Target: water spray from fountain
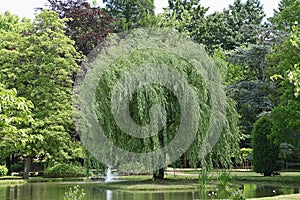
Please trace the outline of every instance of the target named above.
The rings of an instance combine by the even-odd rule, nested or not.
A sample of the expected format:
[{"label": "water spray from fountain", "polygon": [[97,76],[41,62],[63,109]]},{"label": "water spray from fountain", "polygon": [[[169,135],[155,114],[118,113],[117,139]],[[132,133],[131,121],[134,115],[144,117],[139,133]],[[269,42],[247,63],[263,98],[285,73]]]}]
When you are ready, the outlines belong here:
[{"label": "water spray from fountain", "polygon": [[105,182],[111,182],[113,180],[114,176],[112,173],[111,168],[112,167],[108,167],[107,170],[105,180]]}]

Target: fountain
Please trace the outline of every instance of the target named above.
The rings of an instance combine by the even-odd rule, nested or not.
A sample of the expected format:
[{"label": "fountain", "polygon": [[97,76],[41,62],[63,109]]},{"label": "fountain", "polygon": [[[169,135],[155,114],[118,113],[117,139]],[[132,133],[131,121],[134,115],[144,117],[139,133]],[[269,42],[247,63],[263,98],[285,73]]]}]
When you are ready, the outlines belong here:
[{"label": "fountain", "polygon": [[107,170],[105,180],[105,182],[111,182],[113,179],[114,175],[113,175],[110,167],[108,167]]}]

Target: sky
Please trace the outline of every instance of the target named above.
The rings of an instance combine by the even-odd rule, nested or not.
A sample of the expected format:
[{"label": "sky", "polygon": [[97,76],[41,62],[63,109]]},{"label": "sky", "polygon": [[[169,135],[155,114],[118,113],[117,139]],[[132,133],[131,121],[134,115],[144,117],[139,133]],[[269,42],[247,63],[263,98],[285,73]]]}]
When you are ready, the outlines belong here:
[{"label": "sky", "polygon": [[[34,18],[34,8],[38,7],[42,7],[45,4],[46,0],[0,0],[0,13],[4,13],[7,10],[11,11],[14,14],[18,15],[22,17]],[[208,13],[212,13],[216,11],[221,11],[225,8],[227,8],[229,4],[233,4],[234,0],[201,0],[201,5],[205,7],[209,7],[210,8],[208,12]],[[273,14],[273,9],[277,9],[280,0],[261,0],[262,5],[263,4],[266,15],[266,18],[271,17]],[[162,8],[167,6],[167,0],[155,0],[156,13],[160,13],[164,10]],[[100,6],[103,5],[101,0],[97,0],[97,1]]]}]

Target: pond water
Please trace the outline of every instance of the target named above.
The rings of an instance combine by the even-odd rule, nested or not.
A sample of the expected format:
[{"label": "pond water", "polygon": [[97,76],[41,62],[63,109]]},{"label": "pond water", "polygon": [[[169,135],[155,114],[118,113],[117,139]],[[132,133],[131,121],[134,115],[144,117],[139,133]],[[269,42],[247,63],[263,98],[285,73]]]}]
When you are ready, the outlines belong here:
[{"label": "pond water", "polygon": [[[66,183],[35,183],[15,185],[0,186],[0,199],[3,200],[64,200],[64,194],[71,187],[78,185],[83,189],[86,194],[85,199],[90,200],[161,200],[181,200],[204,199],[210,199],[227,198],[230,194],[224,190],[218,189],[208,191],[184,191],[160,192],[162,191],[154,192],[129,192],[105,190],[100,188],[98,184],[102,183]],[[282,186],[274,186],[261,183],[239,183],[241,190],[243,187],[243,192],[246,198],[271,196],[285,194],[299,193],[300,186],[294,186],[290,185]]]}]

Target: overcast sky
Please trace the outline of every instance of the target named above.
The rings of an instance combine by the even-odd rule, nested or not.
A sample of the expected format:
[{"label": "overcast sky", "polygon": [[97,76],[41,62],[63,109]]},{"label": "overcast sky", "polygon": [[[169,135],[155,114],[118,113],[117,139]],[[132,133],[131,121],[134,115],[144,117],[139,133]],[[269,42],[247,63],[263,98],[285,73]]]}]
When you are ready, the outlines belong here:
[{"label": "overcast sky", "polygon": [[[45,4],[46,0],[0,0],[0,13],[2,13],[7,10],[11,11],[14,14],[18,15],[22,17],[26,17],[33,18],[34,14],[34,8],[38,7],[42,7]],[[209,13],[213,13],[215,11],[221,11],[224,9],[222,8],[227,8],[229,4],[233,4],[234,0],[201,0],[201,4],[205,7],[210,7]],[[280,0],[261,0],[262,3],[264,7],[267,17],[269,17],[273,15],[273,9],[276,9]],[[155,0],[156,12],[157,13],[162,12],[162,8],[167,6],[167,0]],[[100,6],[101,4],[102,0],[97,0]]]}]

